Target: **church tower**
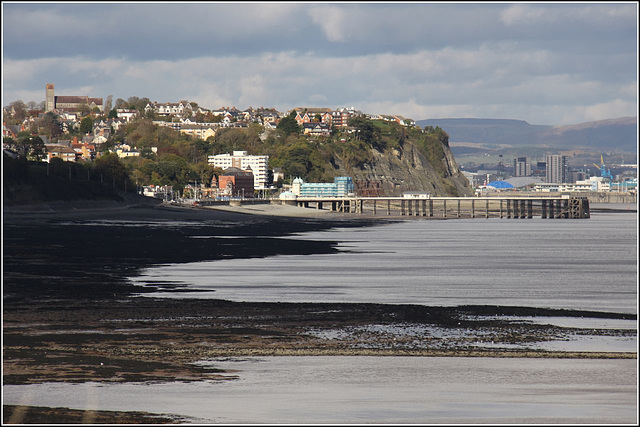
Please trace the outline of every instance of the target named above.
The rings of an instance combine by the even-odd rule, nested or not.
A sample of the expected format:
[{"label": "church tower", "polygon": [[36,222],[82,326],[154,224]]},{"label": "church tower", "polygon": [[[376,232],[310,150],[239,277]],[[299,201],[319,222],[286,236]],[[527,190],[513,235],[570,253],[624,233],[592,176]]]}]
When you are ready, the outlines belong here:
[{"label": "church tower", "polygon": [[46,96],[45,101],[46,103],[45,108],[45,112],[49,112],[54,111],[55,107],[54,84],[47,83],[46,86]]}]

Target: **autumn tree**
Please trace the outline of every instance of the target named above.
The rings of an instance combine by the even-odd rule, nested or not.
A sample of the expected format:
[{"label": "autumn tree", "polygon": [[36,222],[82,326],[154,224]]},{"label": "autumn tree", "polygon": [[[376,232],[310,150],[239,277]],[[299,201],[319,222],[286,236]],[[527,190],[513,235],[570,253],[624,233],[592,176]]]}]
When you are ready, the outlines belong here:
[{"label": "autumn tree", "polygon": [[13,108],[14,114],[13,112],[13,117],[20,122],[24,120],[26,116],[27,105],[21,100],[18,100],[13,102],[9,105]]},{"label": "autumn tree", "polygon": [[51,112],[46,112],[36,123],[37,129],[39,133],[46,135],[51,139],[60,136],[63,132],[60,121],[59,122],[59,117]]},{"label": "autumn tree", "polygon": [[117,109],[123,109],[127,108],[127,104],[125,100],[121,98],[118,98],[115,102],[114,108]]},{"label": "autumn tree", "polygon": [[112,109],[112,103],[113,95],[108,95],[108,96],[105,103],[104,110],[106,112],[110,112]]}]

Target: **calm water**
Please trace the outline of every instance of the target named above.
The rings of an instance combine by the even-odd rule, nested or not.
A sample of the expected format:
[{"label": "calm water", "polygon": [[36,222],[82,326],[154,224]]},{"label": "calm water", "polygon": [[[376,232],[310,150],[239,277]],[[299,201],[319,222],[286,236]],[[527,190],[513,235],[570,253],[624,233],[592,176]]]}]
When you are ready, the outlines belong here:
[{"label": "calm water", "polygon": [[[237,380],[218,382],[143,384],[51,384],[3,386],[3,403],[101,410],[122,410],[181,414],[196,423],[552,423],[637,424],[637,360],[590,360],[398,357],[333,357],[278,357],[201,361],[206,366],[236,370]],[[183,294],[164,292],[158,296],[219,298],[240,301],[368,302],[440,305],[491,304],[580,309],[637,313],[637,214],[602,214],[594,214],[590,220],[484,220],[411,221],[363,229],[344,229],[300,235],[295,238],[340,241],[341,254],[312,256],[288,256],[169,265],[149,269],[135,282],[176,281],[215,292]],[[637,322],[596,319],[547,318],[530,320],[574,327],[637,329]],[[636,339],[611,342],[601,339],[595,344],[580,342],[546,343],[552,349],[622,351],[637,349]]]},{"label": "calm water", "polygon": [[239,301],[408,303],[430,305],[446,305],[485,304],[558,308],[637,313],[637,213],[597,213],[587,220],[513,219],[489,219],[430,221],[410,221],[367,228],[308,233],[296,238],[339,241],[342,253],[326,255],[278,256],[259,259],[239,259],[160,266],[146,270],[142,276],[133,278],[134,282],[173,281],[189,284],[192,288],[216,291],[184,294],[163,292],[153,296],[218,298]]},{"label": "calm water", "polygon": [[620,423],[635,424],[637,420],[637,360],[583,360],[392,357],[270,357],[232,360],[215,360],[201,363],[219,368],[236,369],[239,379],[233,381],[159,384],[49,384],[3,387],[4,404],[33,404],[97,410],[138,410],[156,413],[172,413],[192,417],[195,423],[467,423]]}]

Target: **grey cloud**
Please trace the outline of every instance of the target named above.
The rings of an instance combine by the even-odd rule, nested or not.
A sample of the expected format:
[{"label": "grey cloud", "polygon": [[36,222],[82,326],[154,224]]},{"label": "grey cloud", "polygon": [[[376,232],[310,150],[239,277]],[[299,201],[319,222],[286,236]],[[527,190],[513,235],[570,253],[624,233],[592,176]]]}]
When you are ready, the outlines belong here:
[{"label": "grey cloud", "polygon": [[78,94],[75,90],[87,90],[91,96],[146,96],[158,102],[188,98],[208,107],[262,105],[285,109],[303,105],[336,107],[350,105],[380,113],[396,113],[420,119],[447,114],[454,117],[469,115],[519,118],[544,125],[551,116],[571,120],[621,112],[633,116],[637,107],[637,28],[629,13],[634,7],[578,5],[544,5],[517,10],[506,4],[168,4],[3,4],[3,104],[36,93],[42,101],[46,81],[55,83],[58,94]]},{"label": "grey cloud", "polygon": [[284,4],[273,3],[241,4],[161,4],[3,4],[4,16],[5,55],[12,58],[28,58],[50,56],[80,55],[93,57],[124,56],[134,59],[178,59],[216,55],[253,55],[270,51],[289,51],[310,52],[325,57],[373,54],[384,52],[402,53],[427,49],[440,49],[447,46],[470,47],[507,40],[533,44],[549,50],[562,48],[562,40],[569,41],[573,49],[586,49],[592,52],[623,48],[628,49],[629,39],[635,40],[634,5],[553,5],[549,6],[494,4]]}]

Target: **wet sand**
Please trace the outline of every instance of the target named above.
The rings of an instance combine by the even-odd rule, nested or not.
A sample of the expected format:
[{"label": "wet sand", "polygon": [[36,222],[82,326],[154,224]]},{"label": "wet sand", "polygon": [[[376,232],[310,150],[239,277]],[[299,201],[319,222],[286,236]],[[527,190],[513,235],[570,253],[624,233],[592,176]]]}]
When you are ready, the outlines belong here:
[{"label": "wet sand", "polygon": [[[307,218],[309,209],[272,205],[255,205],[230,209],[184,208],[154,205],[121,205],[88,210],[76,209],[5,211],[3,215],[4,270],[3,275],[3,384],[30,384],[48,382],[105,382],[234,380],[233,372],[216,371],[192,362],[219,356],[284,355],[392,355],[482,357],[636,358],[636,353],[559,352],[510,350],[507,344],[539,341],[559,333],[558,327],[500,320],[500,316],[539,316],[598,317],[636,319],[633,315],[508,307],[471,306],[465,307],[426,307],[417,305],[241,303],[218,300],[181,299],[177,300],[140,297],[141,293],[166,289],[190,291],[179,284],[163,282],[150,283],[142,289],[126,280],[151,265],[231,258],[248,258],[284,254],[337,253],[336,242],[286,239],[293,233],[341,227],[367,227],[387,220],[321,213]],[[468,331],[469,342],[438,342],[418,348],[408,348],[396,337],[375,335],[343,340],[328,339],[310,331],[406,323]],[[50,422],[66,422],[63,412],[45,412]],[[490,337],[492,347],[477,346],[481,336]],[[18,409],[5,407],[5,420]],[[495,319],[485,319],[481,316],[499,316]],[[196,240],[193,236],[210,237]]]}]

